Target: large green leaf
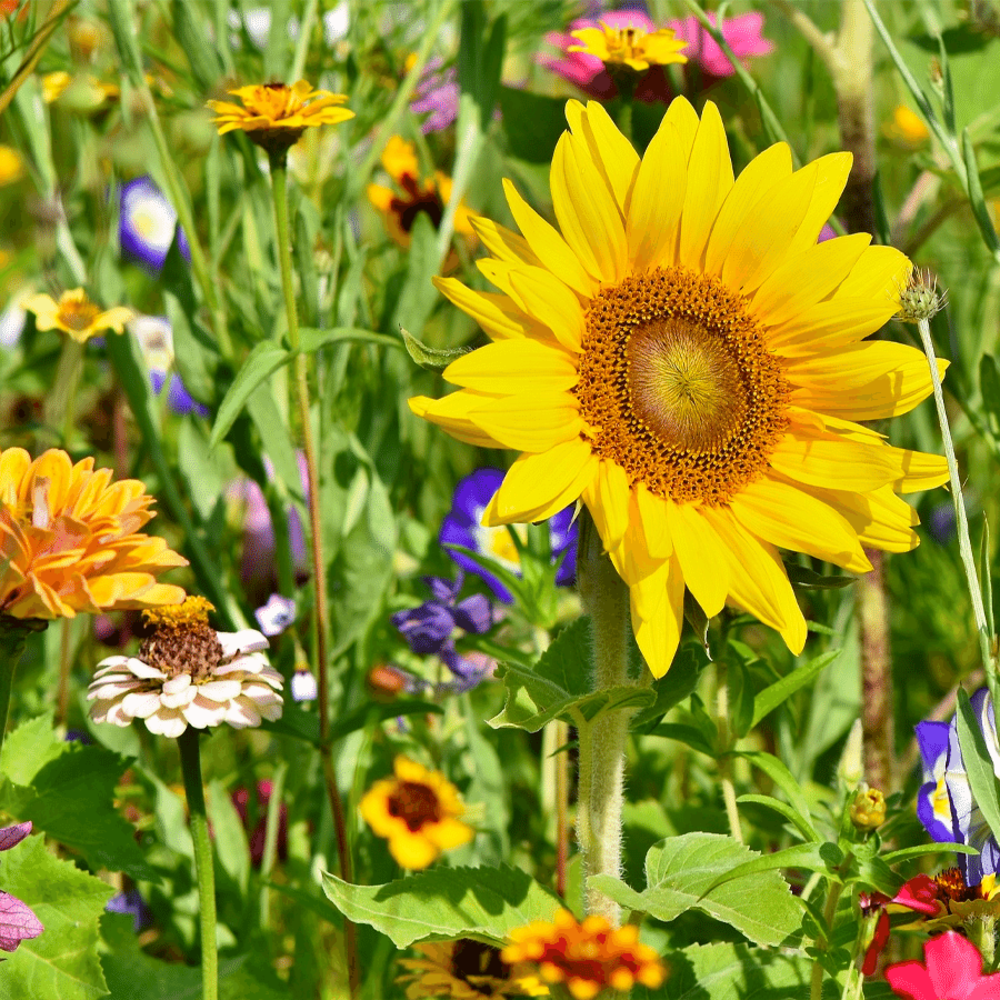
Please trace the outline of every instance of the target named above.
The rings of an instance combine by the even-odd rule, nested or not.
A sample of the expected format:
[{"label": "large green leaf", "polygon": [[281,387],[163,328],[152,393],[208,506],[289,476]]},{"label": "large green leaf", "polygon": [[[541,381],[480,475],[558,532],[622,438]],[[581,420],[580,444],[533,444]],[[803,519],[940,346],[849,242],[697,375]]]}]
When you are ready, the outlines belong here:
[{"label": "large green leaf", "polygon": [[293,354],[272,341],[262,341],[253,348],[228,389],[219,407],[217,417],[210,436],[209,447],[214,448],[226,435],[256,389],[279,368],[290,361]]},{"label": "large green leaf", "polygon": [[330,900],[352,921],[371,925],[401,948],[421,940],[445,940],[469,937],[495,944],[502,943],[511,930],[535,920],[550,921],[563,904],[559,898],[520,869],[502,866],[498,868],[436,868],[405,879],[378,886],[351,885],[330,874],[323,874],[323,888]]},{"label": "large green leaf", "polygon": [[587,882],[624,906],[647,913],[663,921],[670,921],[690,909],[697,909],[734,927],[758,945],[775,945],[786,943],[800,932],[802,911],[792,896],[787,882],[775,871],[761,872],[711,888],[714,882],[732,869],[762,856],[727,836],[695,832],[667,839],[653,846],[646,855],[647,888],[639,894],[611,875],[592,876]]},{"label": "large green leaf", "polygon": [[105,996],[107,991],[98,956],[99,921],[107,901],[113,894],[113,889],[102,881],[78,869],[70,862],[58,859],[46,849],[43,836],[31,836],[1,856],[0,878],[3,889],[30,906],[45,928],[39,937],[22,942],[16,952],[0,965],[0,996],[8,1000],[95,1000]]},{"label": "large green leaf", "polygon": [[651,688],[634,685],[624,685],[595,692],[590,689],[591,640],[589,618],[581,618],[560,632],[532,669],[528,669],[510,662],[502,664],[498,671],[506,690],[506,700],[503,710],[487,723],[494,728],[520,728],[534,733],[552,719],[560,718],[573,722],[578,714],[588,721],[604,711],[626,708],[644,708],[654,703],[656,696]]}]

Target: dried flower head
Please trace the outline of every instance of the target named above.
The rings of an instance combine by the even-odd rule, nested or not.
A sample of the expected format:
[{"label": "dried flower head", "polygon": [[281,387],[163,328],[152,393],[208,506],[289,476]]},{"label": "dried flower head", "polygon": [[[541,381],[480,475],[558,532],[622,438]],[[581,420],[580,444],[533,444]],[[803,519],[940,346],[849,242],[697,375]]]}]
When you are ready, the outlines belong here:
[{"label": "dried flower head", "polygon": [[552,923],[537,921],[510,933],[511,942],[500,954],[507,963],[529,962],[537,965],[542,980],[548,983],[564,983],[575,1000],[590,1000],[606,989],[627,994],[637,982],[651,989],[657,989],[665,980],[665,968],[652,948],[638,942],[638,928],[634,925],[613,929],[605,918],[595,915],[588,916],[581,925],[568,910],[560,910]]},{"label": "dried flower head", "polygon": [[281,153],[297,142],[306,128],[327,124],[335,125],[354,117],[354,112],[339,106],[347,100],[347,96],[315,89],[306,80],[300,80],[291,86],[278,82],[247,86],[228,91],[233,95],[239,97],[244,106],[222,101],[209,101],[206,105],[218,114],[214,120],[220,135],[235,130],[245,131],[251,140],[270,152]]},{"label": "dried flower head", "polygon": [[185,597],[182,588],[157,582],[157,576],[169,568],[187,565],[187,560],[170,549],[162,538],[137,533],[155,515],[148,509],[154,501],[139,480],[111,481],[111,470],[93,471],[94,459],[89,456],[74,465],[65,452],[52,449],[33,461],[23,448],[11,448],[0,452],[0,614],[18,618],[52,619],[111,610],[141,609],[179,603]]},{"label": "dried flower head", "polygon": [[35,314],[36,328],[42,331],[58,329],[66,333],[78,343],[83,343],[104,330],[111,330],[119,335],[123,332],[125,324],[135,317],[135,311],[126,307],[114,307],[108,310],[103,310],[89,299],[83,287],[63,292],[58,303],[49,295],[42,293],[32,296],[23,304],[26,310]]},{"label": "dried flower head", "polygon": [[375,834],[388,839],[390,853],[401,867],[413,870],[426,868],[445,850],[460,846],[473,839],[474,830],[459,819],[465,811],[457,790],[441,773],[430,770],[400,754],[394,760],[394,777],[377,781],[361,800],[360,809],[362,815]]},{"label": "dried flower head", "polygon": [[146,611],[146,618],[155,630],[143,643],[136,657],[112,656],[102,661],[88,691],[93,720],[127,727],[134,718],[142,718],[151,732],[178,738],[189,725],[197,729],[217,726],[225,722],[236,728],[258,727],[263,719],[275,720],[282,714],[281,677],[269,664],[264,654],[269,642],[259,631],[247,629],[235,633],[217,632],[208,625],[208,613],[214,607],[202,597],[188,597],[180,606]]},{"label": "dried flower head", "polygon": [[938,291],[937,278],[929,269],[913,268],[905,284],[899,284],[899,310],[894,317],[901,322],[916,323],[929,320],[947,305],[947,290]]},{"label": "dried flower head", "polygon": [[501,958],[500,949],[487,944],[469,939],[419,944],[414,946],[421,958],[399,960],[408,973],[396,978],[399,984],[406,984],[406,1000],[436,997],[447,997],[453,1000],[489,1000],[509,996],[548,996],[549,990],[534,976],[524,974],[524,969],[511,966]]}]

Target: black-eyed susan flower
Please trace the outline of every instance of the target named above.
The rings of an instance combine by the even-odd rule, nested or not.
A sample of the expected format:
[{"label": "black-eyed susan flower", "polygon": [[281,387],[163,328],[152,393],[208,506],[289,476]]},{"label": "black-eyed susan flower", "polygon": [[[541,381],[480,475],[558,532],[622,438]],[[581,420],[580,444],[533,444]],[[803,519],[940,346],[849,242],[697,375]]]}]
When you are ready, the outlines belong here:
[{"label": "black-eyed susan flower", "polygon": [[132,309],[120,306],[104,310],[90,300],[83,288],[64,291],[57,302],[49,295],[42,293],[31,296],[24,304],[25,310],[34,313],[37,329],[44,331],[58,328],[79,343],[84,343],[92,337],[106,330],[121,334],[125,326],[136,314]]},{"label": "black-eyed susan flower", "polygon": [[500,997],[544,996],[550,992],[536,976],[527,973],[525,968],[513,967],[503,960],[499,948],[469,939],[419,944],[413,946],[422,957],[415,959],[401,959],[400,964],[409,971],[396,979],[399,984],[406,984],[406,1000],[436,997],[448,997],[454,1000],[488,1000]]},{"label": "black-eyed susan flower", "polygon": [[544,983],[563,983],[575,1000],[591,1000],[605,989],[628,994],[637,983],[652,989],[658,988],[665,979],[665,968],[652,948],[638,942],[638,927],[630,924],[614,930],[604,917],[591,914],[580,924],[568,910],[560,910],[552,923],[537,921],[511,932],[510,942],[501,952],[502,959],[509,964],[528,963],[537,968]]},{"label": "black-eyed susan flower", "polygon": [[434,279],[445,296],[475,318],[494,342],[451,363],[443,377],[461,390],[442,399],[413,398],[410,408],[464,442],[521,451],[482,519],[488,525],[544,520],[582,496],[617,570],[631,589],[631,618],[637,641],[655,677],[667,671],[680,638],[685,586],[710,618],[728,602],[778,629],[792,651],[802,650],[807,629],[777,549],[805,552],[859,573],[871,569],[862,545],[901,553],[917,546],[915,512],[896,495],[942,484],[948,476],[945,458],[893,447],[858,422],[906,413],[932,392],[926,358],[914,347],[865,339],[895,314],[911,262],[894,248],[871,246],[867,233],[816,242],[843,189],[851,164],[850,154],[834,153],[793,172],[789,147],[779,142],[760,155],[734,180],[723,123],[711,102],[700,119],[686,99],[677,98],[641,160],[599,104],[567,103],[570,130],[557,143],[550,175],[554,211],[561,233],[531,209],[508,181],[507,199],[523,237],[483,218],[473,224],[493,256],[477,264],[501,294],[473,292],[454,278]]},{"label": "black-eyed susan flower", "polygon": [[[382,185],[368,184],[367,193],[370,203],[383,215],[389,235],[399,245],[405,248],[410,245],[412,227],[420,214],[425,214],[436,230],[440,224],[452,190],[452,179],[440,171],[435,171],[432,177],[421,179],[414,145],[398,136],[392,136],[387,144],[381,158],[383,167],[395,185],[395,189]],[[463,201],[455,212],[454,231],[469,240],[476,239],[468,210]],[[446,268],[457,264],[457,256],[447,262]]]},{"label": "black-eyed susan flower", "polygon": [[583,53],[599,59],[609,70],[626,68],[636,73],[643,73],[652,67],[687,62],[687,58],[681,51],[688,45],[684,39],[678,39],[674,30],[667,28],[648,31],[641,18],[623,25],[604,19],[595,27],[586,27],[573,31],[572,35],[579,43],[568,48],[569,52]]},{"label": "black-eyed susan flower", "polygon": [[394,777],[377,781],[362,798],[360,805],[361,814],[376,835],[388,839],[390,853],[401,867],[413,870],[426,868],[444,851],[472,841],[474,830],[459,819],[465,811],[457,790],[441,773],[430,770],[400,754],[394,760]]},{"label": "black-eyed susan flower", "polygon": [[18,618],[52,619],[110,610],[141,609],[179,603],[184,597],[183,588],[157,582],[157,577],[169,568],[187,565],[187,560],[170,549],[162,538],[138,533],[155,514],[148,509],[154,501],[139,480],[112,481],[110,469],[94,470],[94,458],[88,457],[74,464],[65,452],[51,449],[33,461],[21,447],[0,451],[0,614]]},{"label": "black-eyed susan flower", "polygon": [[190,726],[199,730],[227,723],[237,729],[260,726],[262,719],[276,720],[282,713],[282,678],[263,655],[269,645],[267,638],[256,630],[246,629],[233,633],[215,631],[208,623],[208,612],[214,608],[202,597],[189,597],[180,605],[145,611],[145,616],[155,631],[143,642],[136,657],[114,656],[102,660],[88,690],[91,719],[127,728],[135,718],[143,719],[150,732],[174,738],[179,736]]},{"label": "black-eyed susan flower", "polygon": [[354,112],[341,106],[347,101],[346,95],[335,94],[324,90],[315,90],[306,80],[300,80],[290,86],[280,82],[246,86],[228,91],[242,101],[243,106],[228,102],[211,100],[206,105],[218,114],[214,121],[220,135],[236,130],[245,131],[250,139],[270,152],[281,152],[296,143],[306,128],[338,124],[354,117]]}]

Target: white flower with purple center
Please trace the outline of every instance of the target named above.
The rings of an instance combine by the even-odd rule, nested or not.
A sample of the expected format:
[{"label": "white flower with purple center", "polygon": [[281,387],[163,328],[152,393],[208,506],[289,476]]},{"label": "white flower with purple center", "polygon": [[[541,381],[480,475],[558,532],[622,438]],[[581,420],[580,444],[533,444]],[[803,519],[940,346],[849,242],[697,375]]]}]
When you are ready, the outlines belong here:
[{"label": "white flower with purple center", "polygon": [[183,230],[177,228],[177,212],[149,176],[142,176],[127,183],[122,187],[120,199],[119,240],[123,254],[157,274],[163,267],[176,230],[179,250],[186,259],[190,261],[190,248]]},{"label": "white flower with purple center", "polygon": [[247,629],[235,633],[217,632],[208,625],[207,613],[213,608],[204,598],[188,598],[180,605],[154,609],[143,613],[154,626],[154,632],[141,646],[137,657],[113,656],[102,661],[88,690],[88,700],[94,702],[89,713],[95,722],[108,722],[124,728],[137,718],[143,719],[149,731],[175,739],[190,726],[199,730],[227,723],[235,728],[257,727],[263,719],[274,720],[282,713],[282,678],[264,656],[269,640],[258,631]]},{"label": "white flower with purple center", "polygon": [[[518,538],[526,539],[526,527],[522,525],[487,527],[482,524],[483,515],[504,479],[504,473],[497,469],[483,468],[460,480],[455,490],[451,510],[443,520],[438,540],[443,547],[461,546],[479,553],[517,576],[521,575],[520,556],[509,529],[519,532]],[[557,585],[568,585],[574,581],[577,528],[573,520],[573,507],[568,507],[549,519],[550,543],[553,562],[562,557],[556,577]],[[468,556],[449,548],[449,553],[454,562],[464,569],[481,576],[499,601],[510,604],[514,599],[503,583]]]}]

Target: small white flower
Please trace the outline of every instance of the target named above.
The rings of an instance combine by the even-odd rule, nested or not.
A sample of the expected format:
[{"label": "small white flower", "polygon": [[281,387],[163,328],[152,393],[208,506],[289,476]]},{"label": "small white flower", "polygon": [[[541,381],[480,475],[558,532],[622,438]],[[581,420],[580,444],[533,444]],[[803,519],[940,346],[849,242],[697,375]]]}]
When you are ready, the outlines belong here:
[{"label": "small white flower", "polygon": [[155,626],[154,634],[144,642],[135,658],[118,655],[102,660],[88,690],[88,700],[93,702],[90,712],[92,720],[126,727],[136,718],[143,719],[150,732],[175,738],[181,735],[189,725],[198,730],[227,723],[236,728],[258,727],[263,719],[276,720],[282,713],[282,678],[263,655],[269,644],[265,635],[251,628],[234,633],[216,632],[207,625],[207,612],[212,606],[201,598],[188,598],[183,604],[145,613]]},{"label": "small white flower", "polygon": [[290,684],[291,696],[296,702],[311,701],[317,699],[317,683],[316,678],[310,670],[296,670],[291,679]]},{"label": "small white flower", "polygon": [[254,615],[264,635],[270,637],[279,635],[283,632],[296,620],[296,602],[292,599],[286,598],[276,593],[272,593],[265,605],[255,610]]}]

